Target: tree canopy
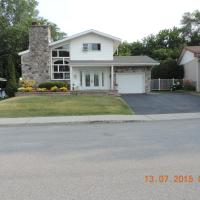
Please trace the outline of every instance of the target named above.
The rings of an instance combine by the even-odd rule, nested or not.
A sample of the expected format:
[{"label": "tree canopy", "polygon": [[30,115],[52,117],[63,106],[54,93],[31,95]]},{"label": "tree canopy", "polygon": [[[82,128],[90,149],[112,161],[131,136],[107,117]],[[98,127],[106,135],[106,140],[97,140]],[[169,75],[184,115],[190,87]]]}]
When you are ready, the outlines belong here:
[{"label": "tree canopy", "polygon": [[[161,30],[158,34],[154,35],[150,35],[144,38],[140,41],[129,43],[124,41],[119,47],[119,55],[147,55],[157,60],[161,63],[160,65],[155,67],[152,71],[152,77],[155,78],[163,78],[161,77],[167,78],[171,78],[171,76],[176,76],[173,78],[179,78],[184,76],[182,70],[178,64],[177,61],[180,55],[182,48],[186,45],[192,45],[190,46],[200,45],[200,11],[196,10],[191,13],[184,13],[181,22],[181,28],[174,27],[171,29],[167,29]],[[180,77],[178,74],[179,71]]]},{"label": "tree canopy", "polygon": [[65,36],[65,33],[61,32],[57,25],[39,16],[39,13],[37,9],[38,2],[35,0],[1,0],[0,3],[0,77],[8,78],[8,73],[7,75],[6,70],[9,64],[9,60],[12,56],[12,61],[16,69],[16,75],[18,79],[21,76],[20,61],[19,57],[17,53],[26,49],[28,49],[28,30],[30,25],[35,21],[41,24],[48,25],[50,26],[52,36],[53,40],[58,40]]}]

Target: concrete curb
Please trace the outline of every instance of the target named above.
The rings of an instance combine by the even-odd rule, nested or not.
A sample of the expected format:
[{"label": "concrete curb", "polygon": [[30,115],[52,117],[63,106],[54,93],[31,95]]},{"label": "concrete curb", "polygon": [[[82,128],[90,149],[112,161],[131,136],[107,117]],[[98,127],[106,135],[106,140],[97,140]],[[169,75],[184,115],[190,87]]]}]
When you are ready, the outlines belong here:
[{"label": "concrete curb", "polygon": [[175,120],[194,119],[200,119],[200,113],[176,113],[172,114],[165,114],[143,115],[106,115],[84,116],[61,116],[55,117],[57,116],[51,117],[39,117],[17,118],[0,118],[0,126],[16,126],[37,125],[58,125],[65,124],[86,123],[112,123],[133,122],[138,122],[159,121]]}]

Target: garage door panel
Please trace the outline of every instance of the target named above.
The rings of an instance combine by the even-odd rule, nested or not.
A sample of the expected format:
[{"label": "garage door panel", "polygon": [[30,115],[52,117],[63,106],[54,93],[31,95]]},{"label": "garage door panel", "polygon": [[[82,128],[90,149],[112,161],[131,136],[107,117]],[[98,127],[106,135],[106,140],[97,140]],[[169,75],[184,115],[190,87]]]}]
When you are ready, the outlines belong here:
[{"label": "garage door panel", "polygon": [[118,89],[119,93],[124,93],[122,94],[129,93],[143,93],[145,92],[144,75],[143,73],[132,73],[127,74],[123,73],[120,73],[116,74],[116,81],[118,85]]}]

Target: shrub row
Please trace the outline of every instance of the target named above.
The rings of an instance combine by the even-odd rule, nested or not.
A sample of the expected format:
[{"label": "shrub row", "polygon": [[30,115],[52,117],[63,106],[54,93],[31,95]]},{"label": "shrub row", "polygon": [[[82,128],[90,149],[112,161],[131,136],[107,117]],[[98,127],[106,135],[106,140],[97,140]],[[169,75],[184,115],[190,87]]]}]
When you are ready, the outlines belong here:
[{"label": "shrub row", "polygon": [[41,88],[45,88],[49,90],[53,87],[61,88],[66,87],[67,87],[67,84],[63,82],[42,82],[44,83],[40,83],[38,87]]},{"label": "shrub row", "polygon": [[18,91],[21,92],[66,92],[69,90],[65,87],[63,87],[59,88],[55,86],[53,87],[51,87],[50,90],[49,90],[45,88],[40,88],[26,87],[27,88],[23,87],[18,88]]}]

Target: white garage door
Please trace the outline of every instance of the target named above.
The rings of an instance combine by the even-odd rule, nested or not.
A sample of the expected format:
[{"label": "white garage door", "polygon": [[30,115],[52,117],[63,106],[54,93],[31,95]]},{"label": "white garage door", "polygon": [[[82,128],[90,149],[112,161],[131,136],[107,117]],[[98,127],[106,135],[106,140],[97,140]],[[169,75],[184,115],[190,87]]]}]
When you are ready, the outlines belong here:
[{"label": "white garage door", "polygon": [[143,93],[145,92],[144,73],[117,73],[116,76],[116,81],[118,85],[118,92],[121,93]]}]

